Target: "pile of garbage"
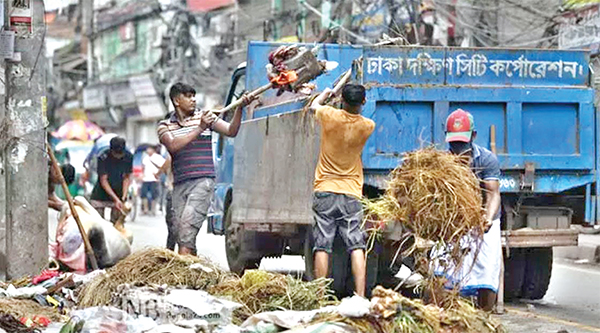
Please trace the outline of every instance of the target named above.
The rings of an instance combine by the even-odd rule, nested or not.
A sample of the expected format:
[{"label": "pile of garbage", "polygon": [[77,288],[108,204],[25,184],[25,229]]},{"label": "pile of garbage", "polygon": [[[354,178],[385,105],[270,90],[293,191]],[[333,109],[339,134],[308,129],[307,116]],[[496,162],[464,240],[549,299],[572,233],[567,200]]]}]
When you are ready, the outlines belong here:
[{"label": "pile of garbage", "polygon": [[312,50],[296,45],[291,45],[287,46],[283,45],[270,53],[268,58],[269,62],[266,67],[267,72],[267,76],[274,88],[278,89],[277,97],[286,91],[310,95],[316,87],[315,84],[310,82],[316,77],[325,71],[327,67],[327,61],[317,61],[312,53],[316,53],[317,49]]},{"label": "pile of garbage", "polygon": [[57,333],[96,332],[177,332],[232,333],[265,333],[292,332],[296,333],[377,332],[501,332],[503,328],[488,315],[476,309],[467,301],[461,300],[448,309],[406,298],[396,292],[378,287],[374,290],[371,301],[357,296],[338,301],[329,288],[330,280],[324,279],[307,282],[285,275],[250,269],[241,278],[223,270],[203,257],[181,256],[167,250],[150,248],[135,253],[111,268],[82,275],[45,270],[40,276],[13,281],[0,287],[0,332],[44,332]]}]

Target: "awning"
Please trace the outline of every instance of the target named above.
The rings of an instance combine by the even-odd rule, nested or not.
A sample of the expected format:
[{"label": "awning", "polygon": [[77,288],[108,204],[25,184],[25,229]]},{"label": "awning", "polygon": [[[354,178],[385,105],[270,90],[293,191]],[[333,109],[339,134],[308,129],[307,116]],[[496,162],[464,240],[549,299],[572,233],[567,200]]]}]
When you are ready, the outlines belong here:
[{"label": "awning", "polygon": [[187,4],[190,11],[195,12],[208,12],[219,8],[228,6],[236,4],[236,0],[187,0]]}]

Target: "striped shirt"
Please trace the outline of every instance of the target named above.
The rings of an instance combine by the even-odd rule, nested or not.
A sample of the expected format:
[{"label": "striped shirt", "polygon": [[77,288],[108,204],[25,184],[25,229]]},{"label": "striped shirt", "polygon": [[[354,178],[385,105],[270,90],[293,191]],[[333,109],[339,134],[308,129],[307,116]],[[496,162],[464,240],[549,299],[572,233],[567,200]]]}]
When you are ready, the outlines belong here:
[{"label": "striped shirt", "polygon": [[[172,168],[174,184],[177,184],[187,180],[201,178],[215,178],[212,150],[211,130],[207,129],[195,139],[176,153],[172,154]],[[159,140],[167,133],[171,133],[174,138],[180,137],[185,135],[200,125],[203,111],[196,111],[193,115],[181,121],[179,121],[174,111],[171,117],[160,122],[157,129]]]}]

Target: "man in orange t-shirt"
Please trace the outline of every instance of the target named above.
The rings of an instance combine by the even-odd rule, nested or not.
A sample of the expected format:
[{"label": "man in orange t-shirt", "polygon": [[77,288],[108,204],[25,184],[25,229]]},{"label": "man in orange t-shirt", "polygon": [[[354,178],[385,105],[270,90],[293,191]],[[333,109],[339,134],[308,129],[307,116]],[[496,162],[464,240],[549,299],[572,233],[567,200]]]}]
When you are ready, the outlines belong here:
[{"label": "man in orange t-shirt", "polygon": [[363,217],[361,201],[363,182],[363,169],[361,155],[364,145],[374,129],[375,123],[371,120],[360,115],[361,109],[366,100],[365,88],[361,85],[348,84],[342,89],[343,104],[341,110],[322,104],[331,94],[331,90],[327,89],[311,104],[311,110],[315,111],[315,116],[321,127],[321,139],[319,159],[315,174],[313,210],[315,222],[313,226],[315,278],[327,277],[329,257],[337,231],[341,236],[351,256],[352,273],[354,277],[356,294],[364,297],[366,281],[365,234],[361,227]]}]

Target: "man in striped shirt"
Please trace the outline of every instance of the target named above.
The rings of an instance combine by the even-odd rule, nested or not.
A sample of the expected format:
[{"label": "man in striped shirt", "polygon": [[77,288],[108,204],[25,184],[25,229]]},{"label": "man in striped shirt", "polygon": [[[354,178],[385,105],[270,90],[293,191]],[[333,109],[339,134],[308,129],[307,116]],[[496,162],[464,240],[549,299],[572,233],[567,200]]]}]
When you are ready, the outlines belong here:
[{"label": "man in striped shirt", "polygon": [[242,114],[241,107],[235,110],[231,123],[226,122],[209,111],[196,110],[195,89],[187,84],[177,83],[170,89],[170,97],[175,109],[171,117],[160,122],[157,129],[160,142],[167,148],[172,158],[172,169],[174,180],[172,199],[175,226],[180,254],[196,254],[196,237],[208,212],[212,198],[215,183],[214,179],[215,175],[212,150],[211,132],[215,131],[227,136],[233,137],[237,135],[241,122]]}]

